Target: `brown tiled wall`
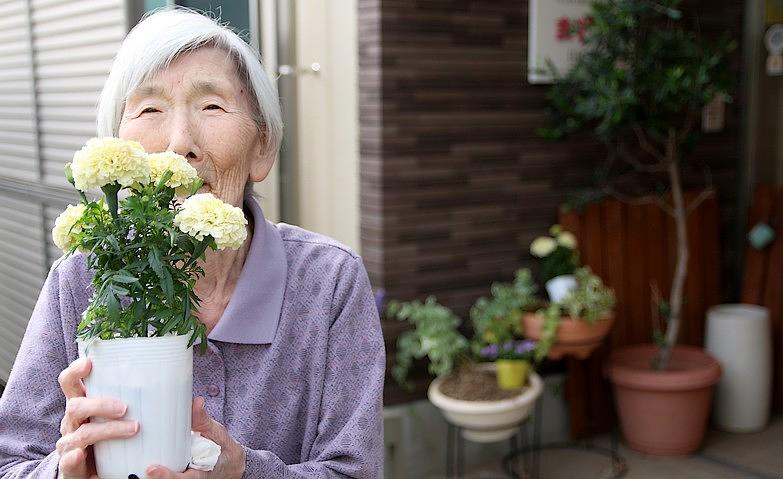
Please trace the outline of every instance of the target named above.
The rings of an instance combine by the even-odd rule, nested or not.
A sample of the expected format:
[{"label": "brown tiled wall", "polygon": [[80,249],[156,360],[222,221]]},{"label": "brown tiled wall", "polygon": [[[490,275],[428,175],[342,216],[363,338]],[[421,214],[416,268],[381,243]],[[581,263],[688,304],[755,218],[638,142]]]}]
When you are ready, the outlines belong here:
[{"label": "brown tiled wall", "polygon": [[[557,220],[557,209],[568,193],[593,183],[594,166],[603,156],[603,149],[586,135],[563,143],[552,143],[536,138],[535,129],[546,124],[545,103],[546,86],[532,86],[526,81],[527,33],[527,0],[359,0],[361,200],[361,234],[363,255],[374,287],[384,287],[390,297],[401,299],[421,298],[431,294],[464,316],[476,297],[487,294],[491,281],[510,280],[516,267],[535,265],[527,251],[529,242]],[[738,153],[738,108],[736,103],[727,109],[727,127],[723,133],[706,135],[693,157],[708,159],[724,205],[723,220],[728,257],[733,255],[732,245]],[[686,1],[686,7],[698,7],[700,28],[707,35],[726,31],[738,35],[742,21],[741,1]]]}]

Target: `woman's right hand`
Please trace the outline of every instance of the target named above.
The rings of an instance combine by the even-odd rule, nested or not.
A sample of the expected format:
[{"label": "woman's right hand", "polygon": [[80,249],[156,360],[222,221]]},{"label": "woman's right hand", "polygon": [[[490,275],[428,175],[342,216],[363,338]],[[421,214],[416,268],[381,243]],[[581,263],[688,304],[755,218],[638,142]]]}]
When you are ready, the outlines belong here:
[{"label": "woman's right hand", "polygon": [[[110,398],[87,398],[85,388],[82,379],[88,376],[91,370],[91,361],[86,358],[80,358],[69,365],[59,376],[59,382],[66,399],[66,410],[60,428],[62,437],[57,441],[56,447],[59,454],[59,479],[97,479],[92,447],[97,442],[111,439],[132,437],[138,430],[138,423],[134,421],[120,420],[125,414],[127,406],[121,402]],[[98,417],[108,419],[101,423],[90,422],[89,417]]]}]

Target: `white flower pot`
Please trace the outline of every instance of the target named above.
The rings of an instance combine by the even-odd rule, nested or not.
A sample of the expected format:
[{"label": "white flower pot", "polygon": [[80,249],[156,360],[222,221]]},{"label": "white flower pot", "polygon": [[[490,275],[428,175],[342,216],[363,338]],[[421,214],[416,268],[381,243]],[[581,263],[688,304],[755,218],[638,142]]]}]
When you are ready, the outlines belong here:
[{"label": "white flower pot", "polygon": [[746,304],[725,304],[710,308],[707,313],[708,320],[706,330],[705,349],[719,360],[722,370],[720,382],[716,385],[713,419],[718,428],[733,432],[754,432],[765,428],[769,421],[772,395],[772,332],[768,308]]},{"label": "white flower pot", "polygon": [[[493,401],[472,401],[460,400],[444,395],[439,388],[445,378],[436,378],[430,385],[428,391],[428,397],[431,403],[440,409],[447,421],[463,429],[462,433],[464,438],[471,441],[482,443],[503,441],[513,436],[522,422],[529,416],[536,401],[543,391],[543,383],[540,377],[534,371],[529,374],[528,386],[520,391],[519,395],[508,399]],[[494,364],[486,364],[478,367],[495,370]]]},{"label": "white flower pot", "polygon": [[551,302],[556,303],[560,303],[571,291],[577,287],[577,283],[576,278],[572,275],[561,275],[547,281],[545,285],[548,294]]},{"label": "white flower pot", "polygon": [[[190,335],[147,338],[127,338],[78,342],[80,357],[88,356],[92,362],[92,370],[85,382],[88,397],[104,396],[117,399],[128,405],[124,419],[139,421],[139,432],[129,439],[102,441],[94,446],[97,473],[101,479],[127,479],[132,473],[141,479],[146,479],[145,470],[151,464],[161,464],[174,471],[184,471],[191,459],[191,422],[193,349],[187,347]],[[95,417],[92,421],[103,422]]]}]

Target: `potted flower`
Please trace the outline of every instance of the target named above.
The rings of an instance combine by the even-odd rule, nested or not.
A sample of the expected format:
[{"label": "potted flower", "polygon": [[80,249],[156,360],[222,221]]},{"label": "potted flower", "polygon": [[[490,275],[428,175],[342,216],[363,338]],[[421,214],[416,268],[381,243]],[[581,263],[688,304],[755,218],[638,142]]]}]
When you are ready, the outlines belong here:
[{"label": "potted flower", "polygon": [[437,303],[436,298],[430,297],[425,302],[415,301],[403,303],[392,301],[387,305],[386,316],[410,323],[414,328],[400,336],[397,345],[397,362],[392,369],[392,374],[397,382],[404,384],[411,366],[416,359],[429,358],[429,371],[435,378],[428,388],[428,398],[432,404],[439,408],[449,422],[463,428],[463,437],[476,442],[493,442],[508,439],[515,433],[519,424],[528,417],[536,400],[543,391],[543,382],[535,372],[530,372],[527,387],[511,390],[501,389],[498,385],[495,362],[478,363],[478,358],[473,352],[477,348],[457,330],[462,321],[449,309]]},{"label": "potted flower", "polygon": [[526,383],[531,368],[531,364],[536,346],[536,342],[529,340],[512,340],[499,344],[497,343],[488,345],[481,349],[480,356],[483,360],[494,361],[496,366],[496,375],[498,384],[501,389],[510,390],[521,389]]},{"label": "potted flower", "polygon": [[574,356],[580,359],[585,359],[599,346],[612,327],[614,320],[613,308],[615,303],[614,291],[604,285],[601,279],[586,266],[576,270],[574,274],[576,285],[560,303],[554,302],[534,313],[528,313],[523,316],[524,335],[529,338],[538,341],[535,357],[539,361],[546,357],[553,359],[559,359],[566,355]]},{"label": "potted flower", "polygon": [[[556,81],[549,94],[554,127],[540,130],[546,137],[557,138],[582,130],[592,130],[609,151],[604,177],[628,180],[628,172],[649,175],[640,185],[668,185],[668,195],[648,196],[674,219],[676,230],[676,262],[669,295],[658,308],[666,312],[667,325],[657,344],[630,346],[613,351],[606,371],[614,385],[622,429],[630,446],[642,452],[654,454],[687,454],[699,449],[706,429],[713,387],[720,378],[720,366],[715,359],[700,348],[677,346],[689,256],[687,216],[699,201],[711,194],[709,190],[689,202],[684,198],[682,182],[685,152],[693,146],[701,110],[708,102],[729,100],[729,72],[727,58],[736,43],[725,39],[709,46],[694,33],[682,27],[679,0],[595,0],[592,4],[592,22],[588,29],[585,48],[569,71]],[[604,190],[618,191],[607,183]]]},{"label": "potted flower", "polygon": [[568,231],[564,231],[560,225],[553,225],[549,231],[550,235],[538,237],[530,244],[530,252],[534,256],[542,259],[542,277],[551,302],[558,303],[577,285],[573,273],[579,265],[578,254],[576,250],[577,241],[574,235]]},{"label": "potted flower", "polygon": [[[78,251],[86,254],[87,265],[94,272],[92,297],[76,332],[80,355],[92,359],[92,371],[86,382],[87,396],[112,396],[127,404],[126,418],[139,421],[139,433],[132,438],[99,442],[94,448],[97,471],[101,477],[142,477],[147,466],[156,462],[176,471],[184,471],[191,459],[192,344],[200,340],[202,352],[206,346],[206,327],[195,315],[200,299],[192,292],[196,280],[204,274],[199,260],[204,260],[207,249],[238,248],[246,238],[246,220],[241,209],[226,204],[210,194],[195,194],[202,184],[194,168],[181,156],[170,152],[147,154],[139,143],[115,138],[102,138],[89,140],[66,167],[66,178],[78,190],[81,200],[78,205],[71,205],[56,219],[53,240],[68,256]],[[99,190],[103,193],[96,199],[89,199],[85,192]]]}]

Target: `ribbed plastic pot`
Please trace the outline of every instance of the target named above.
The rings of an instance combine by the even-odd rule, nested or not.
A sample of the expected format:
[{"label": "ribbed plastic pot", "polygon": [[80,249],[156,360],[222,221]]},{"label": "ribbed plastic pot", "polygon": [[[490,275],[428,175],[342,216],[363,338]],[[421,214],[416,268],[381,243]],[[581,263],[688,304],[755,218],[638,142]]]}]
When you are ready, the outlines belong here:
[{"label": "ribbed plastic pot", "polygon": [[[128,404],[125,419],[139,421],[139,432],[131,438],[103,441],[96,444],[94,450],[97,472],[102,479],[126,479],[132,475],[146,479],[145,470],[151,464],[161,464],[174,471],[184,471],[191,459],[191,420],[193,349],[188,347],[189,335],[145,338],[122,338],[107,340],[79,341],[79,355],[91,359],[92,371],[85,381],[87,397],[110,397]],[[94,423],[103,419],[93,418]]]}]

